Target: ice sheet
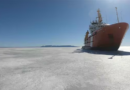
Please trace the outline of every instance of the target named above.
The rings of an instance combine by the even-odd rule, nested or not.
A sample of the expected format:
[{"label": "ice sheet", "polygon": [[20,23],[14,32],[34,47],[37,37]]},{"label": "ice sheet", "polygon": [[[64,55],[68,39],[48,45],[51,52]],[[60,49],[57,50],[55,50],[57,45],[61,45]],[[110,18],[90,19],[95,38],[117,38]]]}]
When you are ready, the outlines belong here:
[{"label": "ice sheet", "polygon": [[129,90],[130,88],[130,47],[122,47],[116,52],[111,52],[94,50],[90,50],[84,51],[80,49],[81,47],[67,47],[62,48],[0,48],[0,90]]}]

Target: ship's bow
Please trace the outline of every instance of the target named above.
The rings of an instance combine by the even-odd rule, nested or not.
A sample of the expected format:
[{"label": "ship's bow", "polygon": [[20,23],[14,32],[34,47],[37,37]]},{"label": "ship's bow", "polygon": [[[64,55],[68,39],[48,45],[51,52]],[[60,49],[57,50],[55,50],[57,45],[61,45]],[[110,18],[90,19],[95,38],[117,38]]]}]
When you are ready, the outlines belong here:
[{"label": "ship's bow", "polygon": [[118,49],[120,46],[124,36],[129,27],[128,23],[116,23],[118,24],[114,24],[103,28],[103,30],[99,33],[103,33],[101,35],[101,41],[100,39],[101,43],[100,41],[99,46],[101,49],[110,50],[118,50]]}]

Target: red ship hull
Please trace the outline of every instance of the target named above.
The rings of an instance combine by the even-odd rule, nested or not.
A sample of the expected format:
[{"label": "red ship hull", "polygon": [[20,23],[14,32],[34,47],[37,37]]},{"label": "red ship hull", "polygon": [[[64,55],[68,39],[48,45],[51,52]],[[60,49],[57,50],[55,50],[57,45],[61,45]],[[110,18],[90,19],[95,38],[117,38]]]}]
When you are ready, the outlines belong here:
[{"label": "red ship hull", "polygon": [[83,46],[83,49],[89,48],[94,49],[109,50],[118,50],[118,49],[120,46],[124,36],[129,27],[130,26],[126,23],[119,23],[115,24],[103,27],[103,28],[98,30],[94,32],[93,33],[91,36],[89,36],[86,42],[86,44],[87,45]]}]

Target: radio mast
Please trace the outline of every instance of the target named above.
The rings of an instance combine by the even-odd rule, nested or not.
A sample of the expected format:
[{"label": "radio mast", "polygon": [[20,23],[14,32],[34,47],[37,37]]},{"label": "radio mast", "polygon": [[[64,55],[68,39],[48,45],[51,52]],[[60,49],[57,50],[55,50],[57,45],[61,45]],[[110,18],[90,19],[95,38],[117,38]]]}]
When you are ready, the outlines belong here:
[{"label": "radio mast", "polygon": [[117,9],[117,7],[115,7],[116,8],[117,20],[119,24],[119,19]]}]

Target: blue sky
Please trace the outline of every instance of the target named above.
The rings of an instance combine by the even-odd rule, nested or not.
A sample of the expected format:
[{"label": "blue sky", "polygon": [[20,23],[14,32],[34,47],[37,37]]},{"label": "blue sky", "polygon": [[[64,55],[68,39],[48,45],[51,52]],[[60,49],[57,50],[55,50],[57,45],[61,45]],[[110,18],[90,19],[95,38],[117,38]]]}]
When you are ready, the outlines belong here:
[{"label": "blue sky", "polygon": [[[0,0],[0,46],[2,47],[33,46],[38,46],[50,44],[55,45],[73,45],[82,46],[84,42],[83,42],[85,34],[85,33],[88,29],[89,23],[90,25],[90,20],[94,20],[97,16],[97,9],[100,8],[103,19],[103,21],[112,24],[117,22],[116,14],[115,10],[115,6],[119,8],[118,9],[120,21],[129,23],[130,25],[130,17],[129,19],[130,13],[130,9],[129,11],[130,5],[130,1],[128,0]],[[130,30],[128,30],[123,40],[122,45],[130,45]]]}]

